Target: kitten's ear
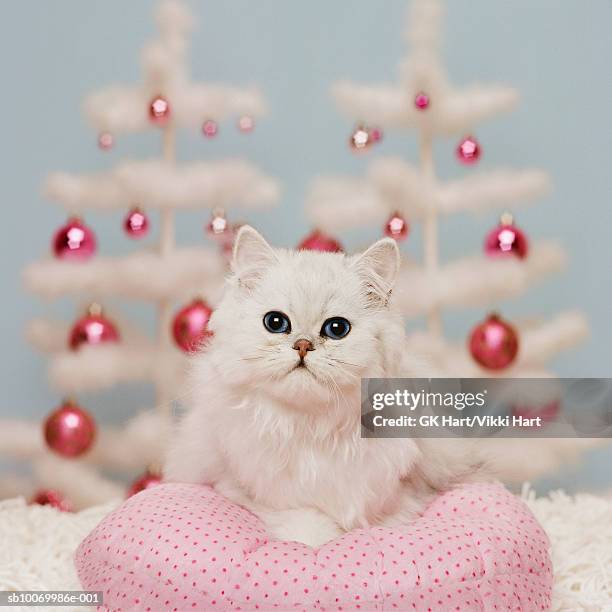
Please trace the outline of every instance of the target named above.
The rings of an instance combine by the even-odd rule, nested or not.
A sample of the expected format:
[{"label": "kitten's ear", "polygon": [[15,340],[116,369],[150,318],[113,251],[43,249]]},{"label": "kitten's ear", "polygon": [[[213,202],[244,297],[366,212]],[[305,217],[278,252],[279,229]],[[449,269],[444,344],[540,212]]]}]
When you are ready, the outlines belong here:
[{"label": "kitten's ear", "polygon": [[356,269],[364,281],[367,288],[368,295],[371,300],[379,305],[387,305],[389,298],[397,277],[400,265],[400,253],[396,241],[390,238],[385,238],[376,242],[360,255],[356,256],[351,265]]},{"label": "kitten's ear", "polygon": [[277,257],[272,248],[260,234],[255,229],[247,225],[243,225],[239,230],[234,243],[232,263],[232,270],[240,285],[247,287],[252,287],[270,265],[277,261]]}]

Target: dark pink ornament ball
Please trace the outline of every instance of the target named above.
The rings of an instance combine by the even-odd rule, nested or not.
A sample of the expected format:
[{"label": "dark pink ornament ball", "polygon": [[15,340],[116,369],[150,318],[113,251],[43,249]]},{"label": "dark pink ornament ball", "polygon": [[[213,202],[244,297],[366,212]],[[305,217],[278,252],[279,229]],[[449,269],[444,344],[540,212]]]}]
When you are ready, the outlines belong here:
[{"label": "dark pink ornament ball", "polygon": [[517,357],[519,346],[518,334],[512,326],[497,315],[492,313],[487,319],[476,326],[471,333],[469,340],[469,349],[472,356],[477,363],[483,367],[492,370],[501,370],[512,364]]},{"label": "dark pink ornament ball", "polygon": [[205,137],[209,138],[213,138],[217,136],[218,132],[218,125],[216,121],[212,120],[206,120],[202,126],[202,132]]},{"label": "dark pink ornament ball", "polygon": [[124,220],[124,229],[128,237],[135,239],[141,238],[147,235],[149,228],[149,222],[145,213],[140,208],[135,207],[128,212]]},{"label": "dark pink ornament ball", "polygon": [[484,250],[487,255],[492,257],[503,256],[514,256],[522,259],[526,257],[528,253],[528,241],[525,233],[510,221],[505,222],[502,218],[502,222],[488,233],[485,239]]},{"label": "dark pink ornament ball", "polygon": [[52,250],[56,258],[65,260],[78,261],[83,261],[88,259],[95,254],[97,245],[94,232],[78,218],[72,216],[66,224],[57,230],[53,238],[52,245]]},{"label": "dark pink ornament ball", "polygon": [[80,456],[90,449],[95,439],[96,433],[96,426],[93,417],[80,407],[70,401],[66,401],[58,408],[48,416],[44,424],[44,435],[47,446],[61,456],[69,458]]},{"label": "dark pink ornament ball", "polygon": [[322,252],[343,252],[344,250],[339,241],[332,237],[325,234],[319,230],[315,230],[302,240],[297,247],[298,250],[310,250]]},{"label": "dark pink ornament ball", "polygon": [[59,492],[51,489],[43,489],[36,492],[30,502],[32,504],[47,506],[47,505],[55,508],[61,511],[68,512],[74,511],[70,502]]},{"label": "dark pink ornament ball", "polygon": [[195,352],[203,347],[213,334],[208,328],[208,323],[213,311],[211,307],[202,299],[196,299],[176,313],[172,326],[172,331],[174,339],[179,348],[187,353]]},{"label": "dark pink ornament ball", "polygon": [[479,143],[473,136],[468,136],[461,141],[457,147],[456,151],[457,159],[462,163],[466,165],[472,165],[478,162],[481,156],[481,148]]},{"label": "dark pink ornament ball", "polygon": [[70,333],[69,342],[69,346],[72,350],[76,350],[83,345],[93,346],[111,342],[118,342],[120,339],[120,334],[112,321],[100,313],[91,312],[75,322]]},{"label": "dark pink ornament ball", "polygon": [[379,142],[383,139],[384,134],[382,129],[377,127],[374,127],[369,130],[369,135],[371,140],[373,144],[375,144]]},{"label": "dark pink ornament ball", "polygon": [[415,97],[414,103],[417,110],[421,111],[425,110],[429,107],[430,103],[430,98],[426,93],[421,91]]},{"label": "dark pink ornament ball", "polygon": [[149,471],[147,471],[135,480],[130,486],[127,492],[127,497],[130,497],[142,491],[158,485],[162,483],[162,477]]}]

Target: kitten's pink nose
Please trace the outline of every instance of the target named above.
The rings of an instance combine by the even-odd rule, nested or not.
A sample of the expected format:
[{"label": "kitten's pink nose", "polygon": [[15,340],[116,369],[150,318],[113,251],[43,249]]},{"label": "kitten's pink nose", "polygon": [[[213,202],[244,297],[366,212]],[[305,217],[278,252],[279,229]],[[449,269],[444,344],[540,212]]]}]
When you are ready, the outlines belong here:
[{"label": "kitten's pink nose", "polygon": [[299,352],[300,359],[303,360],[305,357],[308,351],[313,351],[314,347],[311,341],[306,339],[299,339],[294,343],[293,348]]}]

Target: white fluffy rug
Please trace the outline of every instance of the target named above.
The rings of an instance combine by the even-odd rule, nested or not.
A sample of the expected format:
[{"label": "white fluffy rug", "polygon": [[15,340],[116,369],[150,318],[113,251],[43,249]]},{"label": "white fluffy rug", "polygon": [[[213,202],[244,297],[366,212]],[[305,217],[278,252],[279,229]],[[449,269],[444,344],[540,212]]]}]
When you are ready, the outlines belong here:
[{"label": "white fluffy rug", "polygon": [[553,610],[574,611],[612,611],[612,500],[585,494],[570,496],[561,491],[553,492],[549,496],[536,498],[535,493],[524,486],[523,497],[548,534],[552,545],[551,552],[555,578],[553,596]]},{"label": "white fluffy rug", "polygon": [[[552,556],[555,573],[554,602],[553,609],[561,611],[612,611],[612,500],[584,494],[571,497],[561,492],[556,492],[547,497],[536,498],[533,492],[525,488],[523,497],[547,531],[552,543]],[[22,498],[0,502],[0,590],[76,590],[80,588],[73,566],[72,557],[79,542],[115,504],[111,503],[74,514],[59,512],[49,507],[27,506]],[[69,608],[56,608],[66,612]],[[72,608],[82,610],[92,608]]]}]

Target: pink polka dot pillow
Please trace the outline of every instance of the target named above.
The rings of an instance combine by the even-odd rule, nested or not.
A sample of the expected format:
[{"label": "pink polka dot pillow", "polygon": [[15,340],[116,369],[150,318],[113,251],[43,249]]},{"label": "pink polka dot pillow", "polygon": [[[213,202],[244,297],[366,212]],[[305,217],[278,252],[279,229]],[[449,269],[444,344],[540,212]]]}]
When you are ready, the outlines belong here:
[{"label": "pink polka dot pillow", "polygon": [[105,610],[220,610],[315,610],[328,611],[417,610],[421,611],[472,610],[544,610],[550,608],[552,576],[547,537],[524,503],[497,484],[469,484],[440,496],[415,523],[399,528],[375,528],[355,530],[315,550],[299,543],[271,540],[258,518],[203,485],[163,484],[132,497],[107,517],[82,542],[76,553],[77,570],[84,589],[103,591]]}]

